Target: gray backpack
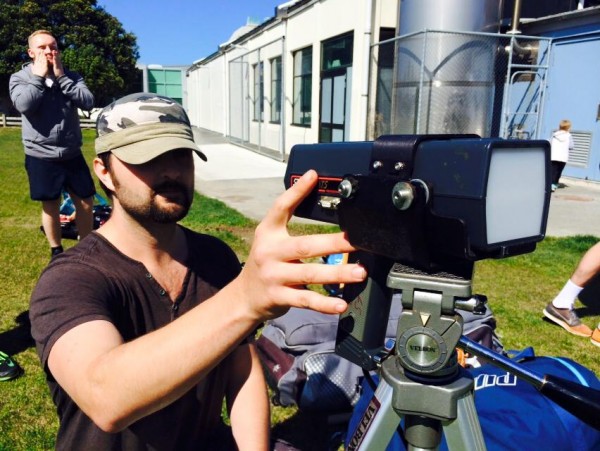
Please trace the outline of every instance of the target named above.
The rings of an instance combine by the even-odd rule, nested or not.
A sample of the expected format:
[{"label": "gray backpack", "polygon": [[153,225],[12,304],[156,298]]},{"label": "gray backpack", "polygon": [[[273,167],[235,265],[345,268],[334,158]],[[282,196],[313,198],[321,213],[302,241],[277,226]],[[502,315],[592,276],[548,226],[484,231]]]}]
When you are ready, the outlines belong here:
[{"label": "gray backpack", "polygon": [[[361,367],[335,354],[334,350],[339,316],[324,314],[304,309],[292,308],[284,315],[266,323],[261,335],[257,340],[257,346],[265,372],[268,384],[273,391],[272,401],[274,405],[289,406],[296,405],[304,411],[333,412],[350,412],[360,396],[363,371]],[[476,315],[459,311],[464,319],[464,334],[475,341],[497,351],[502,351],[502,346],[494,332],[497,322],[488,306],[485,315]],[[398,320],[402,309],[401,296],[393,296],[386,333],[386,338],[395,338]]]}]

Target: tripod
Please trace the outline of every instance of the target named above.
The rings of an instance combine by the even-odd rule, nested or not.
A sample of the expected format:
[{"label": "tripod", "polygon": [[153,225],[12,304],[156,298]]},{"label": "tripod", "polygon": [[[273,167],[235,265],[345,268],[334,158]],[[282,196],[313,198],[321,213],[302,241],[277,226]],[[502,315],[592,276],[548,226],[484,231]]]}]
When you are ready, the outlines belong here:
[{"label": "tripod", "polygon": [[404,436],[409,449],[421,450],[436,449],[440,445],[443,430],[449,450],[486,450],[485,444],[474,403],[472,378],[458,363],[456,350],[457,346],[472,354],[483,357],[532,384],[545,395],[584,421],[599,429],[600,397],[597,391],[556,377],[537,375],[521,368],[516,363],[462,336],[462,317],[455,312],[456,308],[477,311],[477,300],[471,296],[471,279],[444,272],[432,274],[422,272],[396,263],[387,276],[387,286],[393,290],[401,290],[403,310],[398,325],[394,350],[383,357],[379,363],[380,381],[372,398],[349,442],[348,450],[385,450],[400,422],[404,418]]}]

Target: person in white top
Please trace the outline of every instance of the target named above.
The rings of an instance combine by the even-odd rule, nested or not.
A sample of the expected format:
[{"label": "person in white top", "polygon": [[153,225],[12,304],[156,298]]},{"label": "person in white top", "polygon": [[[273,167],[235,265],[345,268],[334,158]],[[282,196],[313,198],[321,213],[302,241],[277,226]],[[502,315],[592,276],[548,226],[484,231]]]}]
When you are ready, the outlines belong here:
[{"label": "person in white top", "polygon": [[552,185],[551,187],[553,192],[558,188],[560,178],[563,170],[568,160],[570,151],[574,148],[574,142],[570,130],[572,125],[571,121],[567,119],[560,120],[559,129],[552,133],[551,142]]}]

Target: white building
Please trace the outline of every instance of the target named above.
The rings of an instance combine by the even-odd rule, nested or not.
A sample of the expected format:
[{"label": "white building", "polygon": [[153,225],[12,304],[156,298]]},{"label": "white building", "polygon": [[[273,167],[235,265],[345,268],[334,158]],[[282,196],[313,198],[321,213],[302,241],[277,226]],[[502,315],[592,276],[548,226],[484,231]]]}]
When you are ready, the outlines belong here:
[{"label": "white building", "polygon": [[575,151],[571,153],[564,175],[572,177],[600,181],[599,106],[598,59],[588,57],[596,54],[600,44],[600,0],[556,0],[541,3],[537,0],[295,0],[276,7],[274,16],[260,25],[242,27],[215,53],[194,63],[187,71],[187,107],[193,125],[225,135],[229,140],[282,160],[286,158],[294,144],[372,140],[383,134],[475,133],[483,137],[547,139],[562,117],[572,119]]},{"label": "white building", "polygon": [[369,100],[369,80],[375,80],[368,74],[377,68],[377,51],[371,57],[371,46],[379,41],[393,37],[397,19],[398,0],[298,0],[283,4],[276,8],[276,15],[257,27],[239,31],[215,53],[194,63],[187,72],[188,110],[193,125],[220,133],[239,143],[284,159],[294,144],[339,141],[356,141],[368,139],[367,124],[373,107]]}]

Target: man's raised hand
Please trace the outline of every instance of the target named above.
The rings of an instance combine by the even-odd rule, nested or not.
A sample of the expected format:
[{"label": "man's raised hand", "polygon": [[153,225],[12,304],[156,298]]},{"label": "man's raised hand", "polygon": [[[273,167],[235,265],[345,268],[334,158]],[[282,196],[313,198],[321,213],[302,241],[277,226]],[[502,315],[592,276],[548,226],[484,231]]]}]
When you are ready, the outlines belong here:
[{"label": "man's raised hand", "polygon": [[350,252],[355,250],[342,232],[338,233],[300,236],[289,236],[287,225],[295,209],[312,190],[317,182],[317,173],[311,170],[306,173],[291,187],[278,198],[266,216],[256,229],[254,242],[243,270],[237,280],[241,284],[242,294],[248,301],[249,306],[258,321],[282,315],[291,307],[307,308],[326,313],[340,313],[346,310],[346,303],[340,299],[323,295],[304,288],[310,284],[329,284],[362,282],[366,277],[366,272],[362,266],[354,264],[326,265],[319,263],[303,263],[302,260],[332,254]]}]

